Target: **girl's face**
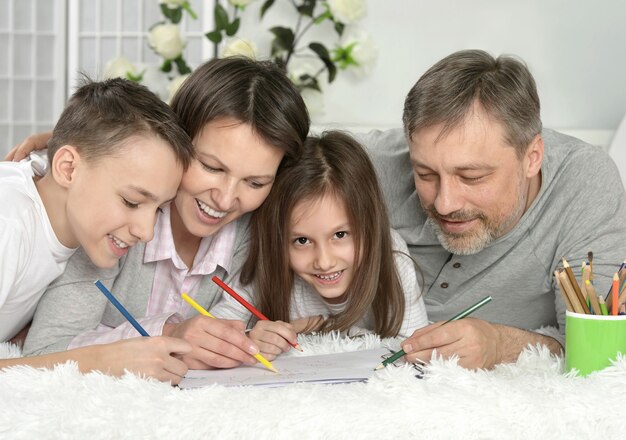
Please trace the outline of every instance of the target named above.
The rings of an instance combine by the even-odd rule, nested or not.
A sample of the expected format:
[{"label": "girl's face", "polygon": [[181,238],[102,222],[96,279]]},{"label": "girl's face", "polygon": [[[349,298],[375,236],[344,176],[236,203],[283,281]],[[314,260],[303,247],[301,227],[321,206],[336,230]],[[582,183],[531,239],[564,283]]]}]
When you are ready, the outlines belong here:
[{"label": "girl's face", "polygon": [[251,126],[233,118],[225,117],[207,123],[194,140],[196,158],[183,176],[182,182],[175,200],[175,206],[188,232],[198,237],[205,237],[215,234],[225,225],[258,208],[268,195],[273,184],[278,167],[284,155],[283,151],[267,143],[253,131]]},{"label": "girl's face", "polygon": [[289,256],[291,269],[309,284],[329,303],[342,303],[345,299],[345,293],[353,278],[355,270],[355,245],[344,202],[331,195],[326,195],[318,199],[302,201],[296,204],[291,216],[289,228]]}]

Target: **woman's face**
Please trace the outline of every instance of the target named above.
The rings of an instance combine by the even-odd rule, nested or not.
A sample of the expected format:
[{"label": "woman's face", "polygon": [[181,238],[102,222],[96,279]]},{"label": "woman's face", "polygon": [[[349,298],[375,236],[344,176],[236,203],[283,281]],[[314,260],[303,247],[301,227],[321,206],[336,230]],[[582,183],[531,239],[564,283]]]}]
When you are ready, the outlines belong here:
[{"label": "woman's face", "polygon": [[196,158],[184,174],[174,204],[188,232],[201,238],[215,234],[225,225],[258,208],[268,195],[272,186],[280,163],[284,155],[283,151],[267,143],[255,133],[250,125],[228,116],[207,123],[201,131],[194,139]]}]

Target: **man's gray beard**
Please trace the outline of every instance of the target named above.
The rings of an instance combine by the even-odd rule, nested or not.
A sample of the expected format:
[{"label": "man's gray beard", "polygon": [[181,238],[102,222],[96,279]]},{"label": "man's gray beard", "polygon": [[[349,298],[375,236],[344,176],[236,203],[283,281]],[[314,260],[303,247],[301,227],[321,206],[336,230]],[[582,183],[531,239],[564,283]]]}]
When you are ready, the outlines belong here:
[{"label": "man's gray beard", "polygon": [[472,234],[471,242],[464,246],[460,246],[454,242],[461,240],[468,240],[464,237],[452,237],[444,232],[434,219],[428,216],[426,224],[431,226],[437,238],[444,249],[453,254],[458,255],[472,255],[478,253],[497,238],[486,228],[481,228],[480,232],[476,234]]}]

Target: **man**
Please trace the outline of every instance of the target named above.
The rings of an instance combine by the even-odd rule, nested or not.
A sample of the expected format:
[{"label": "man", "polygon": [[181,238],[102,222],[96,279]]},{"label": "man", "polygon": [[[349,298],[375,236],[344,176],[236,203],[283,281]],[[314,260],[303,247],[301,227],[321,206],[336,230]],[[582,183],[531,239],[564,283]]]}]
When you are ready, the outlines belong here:
[{"label": "man", "polygon": [[[361,139],[375,159],[394,227],[399,230],[423,271],[425,300],[430,320],[436,323],[418,330],[402,344],[408,361],[429,360],[434,350],[445,357],[458,356],[460,365],[470,368],[490,368],[499,363],[515,361],[527,344],[542,344],[558,355],[563,348],[565,306],[552,277],[564,256],[574,268],[587,260],[587,251],[594,251],[593,269],[597,292],[607,292],[611,277],[626,256],[626,198],[616,166],[602,150],[551,130],[542,130],[539,99],[533,77],[523,63],[509,56],[495,59],[483,51],[469,50],[454,53],[435,64],[418,80],[406,98],[403,118],[404,136],[398,131],[378,132]],[[439,327],[446,320],[490,294],[494,300],[464,319]],[[407,179],[412,172],[414,187]]]}]

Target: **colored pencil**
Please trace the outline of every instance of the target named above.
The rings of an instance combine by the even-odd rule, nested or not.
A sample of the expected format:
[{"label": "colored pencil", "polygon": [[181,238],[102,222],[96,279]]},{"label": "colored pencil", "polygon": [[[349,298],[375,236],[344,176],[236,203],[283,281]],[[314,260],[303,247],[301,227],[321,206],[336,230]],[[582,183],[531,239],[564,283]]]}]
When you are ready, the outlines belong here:
[{"label": "colored pencil", "polygon": [[135,319],[124,307],[113,295],[101,282],[100,280],[96,280],[94,283],[98,288],[106,297],[120,312],[139,333],[142,336],[146,337],[150,336],[146,331]]},{"label": "colored pencil", "polygon": [[554,272],[554,276],[558,287],[559,292],[560,292],[566,306],[567,310],[574,312],[574,309],[570,300],[561,281],[560,277],[560,273],[561,269],[559,268]]},{"label": "colored pencil", "polygon": [[612,299],[611,314],[615,316],[618,314],[618,308],[619,286],[619,277],[617,273],[615,273],[613,277],[612,286]]},{"label": "colored pencil", "polygon": [[[181,294],[182,299],[188,303],[196,310],[203,315],[211,318],[216,319],[214,316],[207,311],[194,300],[185,293]],[[257,353],[254,357],[263,365],[268,369],[278,374],[278,370],[266,359],[260,354],[262,353]]]},{"label": "colored pencil", "polygon": [[596,292],[594,287],[589,280],[585,280],[585,289],[591,305],[591,310],[592,308],[595,315],[600,315],[602,314],[598,300],[598,296]]},{"label": "colored pencil", "polygon": [[[242,305],[253,314],[260,320],[269,320],[266,316],[248,302],[242,297],[238,294],[229,286],[225,283],[217,276],[213,276],[212,280],[232,297]],[[293,347],[302,352],[302,350],[298,343],[291,343],[290,341],[286,341]]]},{"label": "colored pencil", "polygon": [[583,310],[583,313],[589,314],[589,308],[588,308],[584,297],[573,272],[569,264],[563,256],[562,261],[565,272]]},{"label": "colored pencil", "polygon": [[582,306],[580,301],[573,288],[565,271],[561,270],[558,274],[559,278],[560,278],[561,284],[565,292],[569,298],[574,312],[584,314],[586,313]]},{"label": "colored pencil", "polygon": [[[492,300],[492,296],[487,296],[478,302],[444,322],[442,325],[464,318]],[[406,352],[402,349],[385,360],[376,367],[375,370],[378,370],[385,367],[389,364],[394,362],[398,359],[406,355]]]}]

